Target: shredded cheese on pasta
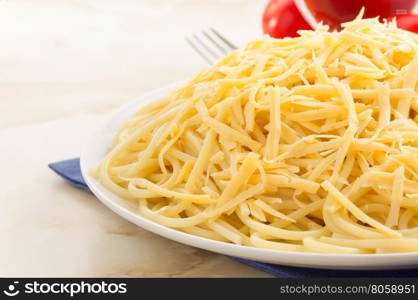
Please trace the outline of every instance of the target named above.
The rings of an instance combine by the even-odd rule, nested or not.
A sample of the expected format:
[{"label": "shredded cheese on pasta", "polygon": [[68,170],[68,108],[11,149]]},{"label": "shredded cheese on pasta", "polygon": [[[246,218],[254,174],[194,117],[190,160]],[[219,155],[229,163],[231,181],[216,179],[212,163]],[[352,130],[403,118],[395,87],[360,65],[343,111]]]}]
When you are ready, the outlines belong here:
[{"label": "shredded cheese on pasta", "polygon": [[397,29],[395,21],[381,23],[376,19],[355,20],[344,24],[342,32],[329,32],[327,27],[321,25],[314,31],[301,31],[298,38],[272,39],[267,37],[250,43],[243,49],[235,51],[167,97],[143,108],[130,119],[114,139],[112,149],[92,174],[105,186],[117,195],[138,203],[138,213],[157,223],[205,238],[247,246],[289,251],[351,254],[409,252],[418,250],[418,96],[416,89],[418,78],[418,35]]}]

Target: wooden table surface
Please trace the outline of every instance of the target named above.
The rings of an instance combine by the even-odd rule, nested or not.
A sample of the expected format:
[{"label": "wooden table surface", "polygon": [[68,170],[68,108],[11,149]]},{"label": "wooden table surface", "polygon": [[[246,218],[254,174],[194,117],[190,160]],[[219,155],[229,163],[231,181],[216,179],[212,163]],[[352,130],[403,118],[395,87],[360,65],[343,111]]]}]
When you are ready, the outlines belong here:
[{"label": "wooden table surface", "polygon": [[0,238],[2,242],[0,249],[0,276],[86,276],[207,277],[233,276],[254,277],[267,275],[223,256],[176,243],[140,229],[111,212],[91,195],[70,186],[48,169],[47,163],[78,156],[92,129],[112,110],[154,88],[192,76],[206,66],[192,51],[184,41],[184,35],[212,25],[239,44],[261,35],[260,25],[261,13],[266,1],[242,0],[165,0],[120,1],[114,0],[46,0],[28,1],[0,1],[0,167]]}]

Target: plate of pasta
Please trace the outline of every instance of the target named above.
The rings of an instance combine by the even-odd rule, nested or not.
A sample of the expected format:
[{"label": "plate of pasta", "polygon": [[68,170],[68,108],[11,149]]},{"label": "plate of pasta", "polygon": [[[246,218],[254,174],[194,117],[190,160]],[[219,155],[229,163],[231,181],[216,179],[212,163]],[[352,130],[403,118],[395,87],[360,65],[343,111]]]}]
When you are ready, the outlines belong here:
[{"label": "plate of pasta", "polygon": [[326,26],[319,26],[313,31],[301,31],[298,38],[273,39],[267,37],[248,43],[245,48],[233,52],[211,67],[190,80],[156,90],[135,101],[120,108],[95,131],[81,157],[82,173],[92,192],[107,206],[121,216],[145,229],[178,242],[223,254],[264,262],[297,266],[334,269],[370,269],[409,268],[418,266],[418,98],[416,91],[418,77],[418,36],[397,28],[394,21],[381,23],[376,19],[356,19],[343,25],[342,32],[330,32]]}]

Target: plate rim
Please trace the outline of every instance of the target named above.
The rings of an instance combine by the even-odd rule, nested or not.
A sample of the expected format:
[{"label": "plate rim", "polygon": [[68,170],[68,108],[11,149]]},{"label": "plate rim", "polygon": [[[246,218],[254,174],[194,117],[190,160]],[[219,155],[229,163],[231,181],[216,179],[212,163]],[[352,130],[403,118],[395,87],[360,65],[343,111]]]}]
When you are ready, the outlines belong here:
[{"label": "plate rim", "polygon": [[[178,230],[161,225],[148,219],[117,203],[112,198],[116,198],[120,202],[128,202],[109,191],[88,173],[93,166],[90,157],[95,156],[92,152],[97,146],[97,137],[107,128],[113,128],[113,132],[107,132],[107,136],[113,137],[119,128],[114,120],[123,117],[125,123],[128,117],[145,105],[159,99],[170,91],[179,86],[186,81],[181,81],[162,86],[145,93],[137,99],[127,102],[105,118],[91,131],[90,138],[82,150],[80,158],[80,166],[82,175],[86,183],[94,195],[107,207],[118,215],[132,223],[146,230],[176,242],[225,255],[248,259],[260,262],[277,264],[289,266],[311,268],[337,270],[372,270],[395,269],[410,269],[418,266],[418,252],[378,254],[335,254],[304,252],[296,252],[268,249],[237,245],[229,243],[212,240],[182,232]],[[102,136],[102,144],[106,139]]]}]

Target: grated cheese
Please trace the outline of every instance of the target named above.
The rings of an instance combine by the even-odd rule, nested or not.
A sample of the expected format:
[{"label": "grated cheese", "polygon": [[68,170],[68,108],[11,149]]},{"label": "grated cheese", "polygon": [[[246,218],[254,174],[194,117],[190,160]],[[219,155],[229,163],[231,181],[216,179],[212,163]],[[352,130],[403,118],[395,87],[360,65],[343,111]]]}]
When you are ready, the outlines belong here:
[{"label": "grated cheese", "polygon": [[359,19],[342,24],[342,32],[330,32],[326,26],[320,25],[313,31],[301,31],[298,38],[274,39],[267,37],[249,43],[245,48],[233,52],[168,96],[140,110],[123,127],[113,141],[111,150],[92,174],[113,193],[138,204],[140,214],[153,221],[194,235],[234,244],[278,250],[352,254],[418,251],[418,132],[418,35],[397,29],[395,21],[381,23],[376,19]]}]

